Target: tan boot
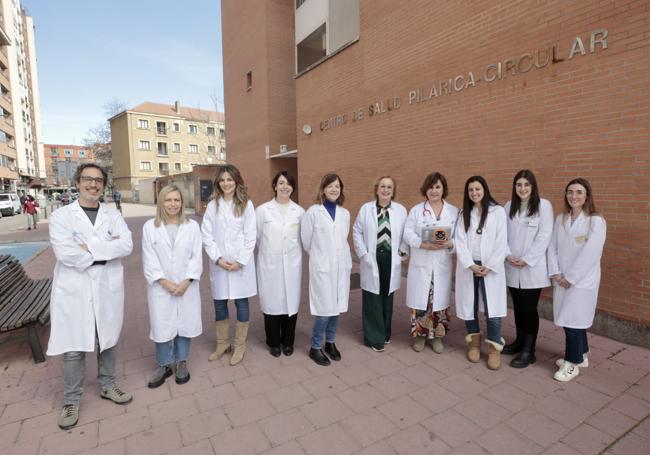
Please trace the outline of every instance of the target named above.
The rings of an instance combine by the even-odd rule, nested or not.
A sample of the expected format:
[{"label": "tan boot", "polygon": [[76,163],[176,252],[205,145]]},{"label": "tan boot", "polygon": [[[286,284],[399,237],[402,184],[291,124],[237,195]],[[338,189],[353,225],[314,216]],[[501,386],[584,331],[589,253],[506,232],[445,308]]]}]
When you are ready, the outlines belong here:
[{"label": "tan boot", "polygon": [[468,347],[467,358],[470,362],[474,363],[478,363],[480,360],[480,353],[481,333],[467,334],[465,339]]},{"label": "tan boot", "polygon": [[230,363],[231,367],[232,366],[236,365],[242,361],[246,348],[245,341],[246,343],[247,334],[249,326],[249,322],[241,322],[237,321],[236,326],[236,330],[234,344],[234,351],[231,358]]},{"label": "tan boot", "polygon": [[487,364],[488,368],[492,370],[496,370],[500,369],[501,365],[501,352],[505,344],[505,341],[502,337],[501,344],[494,342],[490,340],[486,340],[486,343],[488,343],[488,357]]},{"label": "tan boot", "polygon": [[220,321],[216,321],[216,340],[217,340],[215,352],[211,353],[209,357],[209,361],[213,361],[217,360],[225,353],[229,351],[231,347],[229,341],[229,322],[227,319]]}]

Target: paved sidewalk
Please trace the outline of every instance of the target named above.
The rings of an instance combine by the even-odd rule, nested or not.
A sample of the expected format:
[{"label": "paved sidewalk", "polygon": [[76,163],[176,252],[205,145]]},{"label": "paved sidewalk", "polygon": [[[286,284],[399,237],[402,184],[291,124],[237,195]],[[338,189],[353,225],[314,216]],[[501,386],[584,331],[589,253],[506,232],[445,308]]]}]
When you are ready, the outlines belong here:
[{"label": "paved sidewalk", "polygon": [[[26,342],[0,344],[0,454],[67,454],[272,454],[478,454],[647,454],[650,440],[650,351],[590,334],[591,364],[574,382],[565,384],[553,381],[554,362],[564,350],[563,332],[548,321],[542,321],[537,354],[538,364],[520,371],[506,365],[497,373],[487,370],[484,356],[480,364],[470,364],[465,358],[463,321],[454,320],[442,355],[436,355],[429,348],[418,354],[410,348],[408,313],[404,305],[404,292],[399,292],[395,305],[393,340],[384,353],[375,353],[361,344],[361,291],[351,291],[350,311],[342,317],[337,340],[343,359],[329,367],[316,366],[307,356],[312,320],[305,297],[298,320],[295,354],[290,357],[271,358],[264,344],[263,320],[256,298],[251,301],[252,320],[247,353],[242,364],[230,368],[227,358],[211,363],[206,359],[214,346],[214,318],[206,266],[202,283],[204,334],[192,341],[190,360],[191,382],[179,386],[172,380],[152,391],[145,384],[154,367],[153,344],[148,337],[149,326],[140,248],[141,226],[153,212],[151,206],[134,210],[127,220],[134,234],[135,252],[125,260],[126,312],[118,356],[118,383],[135,395],[133,403],[122,407],[100,399],[94,355],[87,358],[86,385],[78,427],[62,432],[56,425],[62,402],[62,356],[50,358],[45,363],[33,364]],[[26,266],[33,278],[51,276],[54,258],[49,248]],[[504,322],[504,335],[511,340],[514,330],[512,314]],[[41,331],[42,342],[47,344],[47,329]]]}]

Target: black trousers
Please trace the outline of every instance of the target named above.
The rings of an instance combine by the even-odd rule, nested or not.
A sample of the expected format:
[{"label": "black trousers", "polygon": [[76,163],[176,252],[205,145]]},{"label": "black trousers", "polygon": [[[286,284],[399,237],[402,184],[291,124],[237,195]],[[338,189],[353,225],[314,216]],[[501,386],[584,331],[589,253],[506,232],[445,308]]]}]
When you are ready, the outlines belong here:
[{"label": "black trousers", "polygon": [[386,341],[390,340],[392,328],[393,299],[394,293],[389,293],[391,274],[391,262],[392,255],[390,250],[385,250],[381,249],[376,251],[376,257],[378,266],[380,290],[379,294],[374,294],[364,290],[362,292],[362,322],[364,338],[364,344],[378,348],[383,348]]},{"label": "black trousers", "polygon": [[286,315],[272,315],[264,314],[264,322],[266,337],[266,344],[270,347],[274,347],[289,346],[293,347],[295,338],[295,330],[297,319],[297,314],[290,316]]},{"label": "black trousers", "polygon": [[539,329],[539,317],[537,309],[539,298],[541,294],[541,289],[524,289],[508,287],[512,298],[517,332],[517,338],[524,334],[528,334],[537,336]]}]

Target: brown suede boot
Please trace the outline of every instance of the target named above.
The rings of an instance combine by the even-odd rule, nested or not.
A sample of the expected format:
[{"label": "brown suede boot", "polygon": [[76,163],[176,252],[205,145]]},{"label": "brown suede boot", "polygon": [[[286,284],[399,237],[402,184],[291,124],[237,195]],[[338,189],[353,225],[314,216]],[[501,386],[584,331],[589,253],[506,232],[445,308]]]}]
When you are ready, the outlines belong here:
[{"label": "brown suede boot", "polygon": [[488,343],[488,357],[487,364],[488,368],[492,370],[496,370],[500,369],[501,365],[501,352],[505,344],[505,341],[502,337],[501,344],[494,342],[490,340],[486,340],[486,343]]},{"label": "brown suede boot", "polygon": [[231,367],[232,366],[236,365],[242,361],[246,348],[245,341],[246,343],[247,334],[249,326],[249,322],[241,322],[237,321],[236,326],[236,331],[234,343],[234,351],[231,358],[230,363]]},{"label": "brown suede boot", "polygon": [[480,360],[480,353],[481,333],[467,334],[465,339],[468,347],[467,358],[470,362],[474,363],[478,363]]},{"label": "brown suede boot", "polygon": [[229,320],[223,320],[221,321],[216,321],[216,338],[217,342],[215,351],[209,357],[209,361],[213,361],[217,360],[225,353],[229,351],[231,347],[229,341]]}]

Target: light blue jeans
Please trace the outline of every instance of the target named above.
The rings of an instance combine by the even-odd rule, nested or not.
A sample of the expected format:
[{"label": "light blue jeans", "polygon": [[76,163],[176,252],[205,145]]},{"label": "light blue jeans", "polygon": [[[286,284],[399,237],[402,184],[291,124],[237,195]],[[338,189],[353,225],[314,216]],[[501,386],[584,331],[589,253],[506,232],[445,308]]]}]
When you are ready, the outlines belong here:
[{"label": "light blue jeans", "polygon": [[175,338],[167,342],[155,343],[155,348],[156,360],[160,366],[170,365],[175,361],[185,361],[188,357],[191,339],[186,337],[176,336]]},{"label": "light blue jeans", "polygon": [[339,315],[335,316],[316,316],[315,319],[312,334],[311,347],[314,349],[321,349],[323,337],[324,335],[327,343],[335,343],[336,332],[339,319]]}]

